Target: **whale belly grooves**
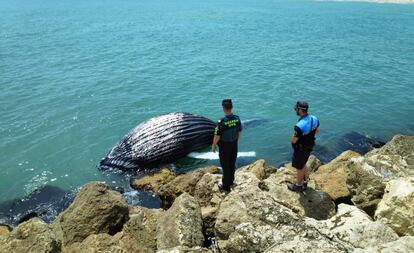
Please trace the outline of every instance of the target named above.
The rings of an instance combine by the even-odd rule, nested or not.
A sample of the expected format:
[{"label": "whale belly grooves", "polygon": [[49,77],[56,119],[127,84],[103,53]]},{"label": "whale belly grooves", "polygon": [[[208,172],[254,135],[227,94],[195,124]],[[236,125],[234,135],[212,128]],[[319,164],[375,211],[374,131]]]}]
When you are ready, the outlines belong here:
[{"label": "whale belly grooves", "polygon": [[99,167],[103,169],[111,168],[128,169],[135,169],[153,167],[162,164],[172,163],[178,159],[184,157],[191,152],[199,150],[206,147],[211,144],[214,132],[215,123],[209,119],[204,117],[188,113],[172,113],[159,116],[140,124],[123,137],[110,151],[105,158],[101,160]]}]

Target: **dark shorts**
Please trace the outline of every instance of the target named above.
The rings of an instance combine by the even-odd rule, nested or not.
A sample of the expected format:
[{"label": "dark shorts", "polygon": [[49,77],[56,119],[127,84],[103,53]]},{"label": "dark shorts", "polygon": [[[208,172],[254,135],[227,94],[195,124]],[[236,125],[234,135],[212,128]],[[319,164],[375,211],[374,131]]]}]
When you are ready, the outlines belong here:
[{"label": "dark shorts", "polygon": [[297,169],[303,169],[305,166],[311,153],[311,151],[294,151],[293,157],[292,160],[292,166]]}]

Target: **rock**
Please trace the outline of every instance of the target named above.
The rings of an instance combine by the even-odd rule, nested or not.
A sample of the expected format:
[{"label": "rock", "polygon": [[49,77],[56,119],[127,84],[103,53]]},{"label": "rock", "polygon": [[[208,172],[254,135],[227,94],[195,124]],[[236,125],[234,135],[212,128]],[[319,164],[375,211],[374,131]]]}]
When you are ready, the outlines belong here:
[{"label": "rock", "polygon": [[372,217],[373,217],[378,204],[382,197],[384,193],[385,185],[383,177],[374,172],[374,173],[370,170],[365,169],[365,167],[360,163],[366,158],[362,157],[356,157],[351,159],[348,165],[347,176],[346,184],[352,196],[351,201],[359,208],[363,210]]},{"label": "rock", "polygon": [[215,166],[211,166],[205,168],[199,169],[183,175],[178,176],[168,183],[160,187],[159,192],[160,197],[162,201],[162,204],[164,208],[171,206],[175,199],[177,197],[183,193],[186,192],[193,196],[195,187],[204,174],[209,173],[213,174],[218,173],[218,168]]},{"label": "rock", "polygon": [[122,231],[116,235],[121,241],[124,246],[122,247],[129,252],[137,251],[142,252],[156,252],[157,248],[157,227],[159,216],[163,214],[163,210],[159,209],[149,209],[142,207],[134,207],[133,211],[130,211],[130,218],[127,223],[125,223]]},{"label": "rock", "polygon": [[364,164],[365,168],[370,169],[375,168],[376,172],[383,177],[392,179],[394,178],[410,176],[414,176],[414,136],[395,135],[394,138],[381,148],[380,149],[376,149],[366,154],[365,157]]},{"label": "rock", "polygon": [[209,250],[210,249],[199,247],[195,247],[191,248],[180,246],[175,247],[170,249],[162,250],[157,251],[157,253],[213,253],[213,251]]},{"label": "rock", "polygon": [[114,252],[121,253],[135,252],[133,251],[128,251],[122,247],[121,242],[108,234],[94,234],[89,236],[81,242],[74,243],[67,247],[62,251],[65,253],[78,253],[87,252],[93,253],[97,252],[102,253],[110,253]]},{"label": "rock", "polygon": [[224,197],[224,195],[219,191],[218,184],[221,181],[222,175],[206,173],[202,177],[197,184],[194,192],[194,196],[198,202],[201,207],[201,211],[203,223],[203,231],[206,236],[214,237],[214,229],[216,217],[217,210],[219,205]]},{"label": "rock", "polygon": [[336,200],[347,199],[351,198],[351,194],[346,184],[347,180],[347,167],[351,158],[361,156],[357,153],[352,151],[345,151],[338,157],[327,164],[320,167],[311,177],[315,182],[316,189],[320,190],[329,194],[329,195],[334,201]]},{"label": "rock", "polygon": [[306,166],[310,174],[311,173],[316,172],[320,166],[324,165],[323,164],[315,155],[311,155],[308,160],[306,164]]},{"label": "rock", "polygon": [[[273,247],[280,247],[298,239],[297,236],[302,241],[310,240],[309,245],[313,244],[324,245],[320,250],[335,252],[346,252],[349,248],[339,242],[332,241],[327,237],[320,233],[312,226],[307,224],[303,219],[288,208],[281,204],[272,194],[250,184],[248,187],[244,187],[231,192],[222,201],[217,215],[216,226],[216,235],[223,252],[262,252]],[[277,250],[273,252],[285,252]]]},{"label": "rock", "polygon": [[195,188],[194,192],[194,196],[197,200],[200,206],[218,206],[221,200],[221,193],[218,187],[218,183],[221,182],[222,176],[223,175],[206,173],[202,177],[198,182]]},{"label": "rock", "polygon": [[279,176],[283,175],[283,172],[289,169],[285,169],[275,174],[271,175],[268,179],[264,180],[269,192],[278,200],[288,204],[292,210],[301,215],[313,218],[320,220],[327,219],[331,217],[335,214],[335,205],[329,196],[329,195],[323,192],[317,191],[310,187],[305,192],[300,194],[295,192],[290,191],[287,187],[286,183],[282,183],[280,179],[278,180]]},{"label": "rock", "polygon": [[371,247],[398,239],[398,235],[390,228],[380,221],[373,221],[370,216],[354,206],[345,204],[338,204],[338,211],[336,215],[330,219],[325,221],[315,221],[308,218],[307,223],[312,224],[322,233],[331,238],[337,237],[337,239],[349,244],[356,248],[362,248]]},{"label": "rock", "polygon": [[55,220],[59,213],[68,207],[74,198],[74,193],[67,191],[55,186],[45,185],[35,190],[28,195],[23,197],[10,200],[0,203],[0,215],[2,218],[0,222],[8,225],[14,227],[23,222],[35,217],[37,217],[43,220],[47,223],[50,223]]},{"label": "rock", "polygon": [[262,180],[266,178],[265,164],[265,160],[261,159],[262,160],[258,160],[252,164],[248,165],[243,167],[238,170],[240,172],[250,172],[254,174],[259,180]]},{"label": "rock", "polygon": [[406,235],[414,235],[414,222],[413,224],[414,216],[414,177],[410,177],[408,178],[402,178],[389,181],[386,186],[385,191],[383,198],[378,205],[378,207],[375,213],[375,218],[382,221],[388,225],[401,236]]},{"label": "rock", "polygon": [[87,237],[92,234],[105,233],[112,235],[120,231],[123,225],[128,218],[128,206],[124,198],[120,193],[110,190],[108,186],[103,183],[97,182],[93,182],[83,186],[77,195],[73,203],[63,212],[57,218],[52,225],[55,232],[62,241],[63,246],[77,242],[81,242]]},{"label": "rock", "polygon": [[202,232],[203,226],[202,222],[201,211],[196,199],[187,193],[183,193],[178,197],[175,200],[171,208],[164,212],[160,217],[157,228],[157,248],[160,250],[173,248],[177,246],[193,247],[198,246],[202,246],[204,241],[204,237]]},{"label": "rock", "polygon": [[366,248],[364,249],[355,249],[354,253],[405,253],[414,252],[414,237],[412,236],[404,236],[394,241],[379,245],[380,246]]},{"label": "rock", "polygon": [[24,253],[29,252],[50,253],[61,252],[61,245],[57,239],[55,235],[49,226],[45,222],[38,218],[33,218],[28,221],[24,222],[7,235],[0,237],[0,253]]},{"label": "rock", "polygon": [[0,236],[3,236],[8,234],[13,230],[7,225],[0,225]]},{"label": "rock", "polygon": [[133,181],[131,185],[132,187],[138,190],[151,191],[159,191],[160,188],[165,184],[171,181],[176,177],[175,174],[168,169],[164,168],[156,174],[145,176],[141,178],[133,180]]},{"label": "rock", "polygon": [[404,157],[413,156],[414,152],[414,136],[395,135],[392,140],[387,143],[382,147],[380,149],[376,149],[366,154],[367,157],[377,154],[378,155],[398,155]]},{"label": "rock", "polygon": [[276,243],[267,249],[266,253],[294,252],[297,253],[312,253],[316,252],[321,253],[340,253],[351,252],[350,250],[343,247],[338,247],[335,243],[328,240],[317,240],[309,238],[301,238],[300,236],[296,236],[290,240],[279,243]]}]

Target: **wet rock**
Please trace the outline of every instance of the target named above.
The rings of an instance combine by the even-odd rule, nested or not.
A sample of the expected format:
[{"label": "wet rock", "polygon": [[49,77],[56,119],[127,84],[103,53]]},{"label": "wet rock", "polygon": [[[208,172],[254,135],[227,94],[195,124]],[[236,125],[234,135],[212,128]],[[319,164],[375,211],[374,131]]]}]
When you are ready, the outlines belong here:
[{"label": "wet rock", "polygon": [[108,234],[92,234],[85,239],[81,242],[74,243],[69,246],[63,249],[63,253],[73,253],[88,252],[95,253],[93,252],[106,253],[110,253],[115,252],[120,253],[137,252],[135,251],[128,251],[124,249],[120,241],[113,237]]},{"label": "wet rock", "polygon": [[385,223],[397,232],[400,236],[407,235],[414,235],[414,222],[413,224],[414,216],[414,176],[409,178],[405,178],[395,179],[388,182],[385,189],[385,193],[382,200],[379,202],[378,207],[375,213],[375,218]]},{"label": "wet rock", "polygon": [[15,226],[34,217],[38,217],[48,223],[52,222],[58,215],[62,211],[70,205],[74,198],[74,194],[55,186],[47,185],[37,189],[27,196],[20,198],[7,201],[0,203],[0,214],[1,222],[11,226]]},{"label": "wet rock", "polygon": [[0,236],[3,236],[8,234],[13,230],[7,225],[0,225]]},{"label": "wet rock", "polygon": [[103,183],[97,182],[93,182],[83,186],[77,195],[73,203],[63,212],[57,218],[52,225],[55,232],[62,241],[63,246],[77,242],[81,242],[87,237],[92,234],[105,233],[112,235],[120,231],[123,225],[128,218],[128,207],[126,202],[122,195],[118,192],[110,190],[108,186]]},{"label": "wet rock", "polygon": [[328,194],[324,192],[318,191],[310,187],[303,193],[298,193],[290,191],[287,187],[286,183],[283,182],[277,177],[285,175],[283,172],[289,170],[286,169],[272,175],[264,181],[267,184],[268,192],[275,196],[278,200],[288,204],[292,210],[301,215],[313,218],[320,220],[327,219],[331,217],[335,214],[335,203],[331,199]]},{"label": "wet rock", "polygon": [[336,215],[330,219],[325,221],[315,221],[308,218],[307,222],[315,225],[320,232],[331,238],[337,237],[336,238],[351,245],[356,248],[362,248],[371,247],[396,240],[399,236],[389,227],[379,221],[374,221],[365,213],[356,207],[351,205],[343,204],[338,205],[338,211]]},{"label": "wet rock", "polygon": [[385,143],[375,138],[372,138],[364,135],[357,132],[351,132],[344,135],[342,141],[342,145],[343,150],[351,150],[363,155],[372,150],[375,148],[379,148],[385,144]]},{"label": "wet rock", "polygon": [[405,253],[414,252],[414,237],[412,236],[406,236],[402,237],[397,240],[383,244],[381,244],[375,247],[371,247],[363,249],[358,249],[358,248],[354,250],[354,253]]},{"label": "wet rock", "polygon": [[213,174],[218,173],[218,168],[215,166],[211,166],[205,168],[199,169],[183,175],[178,176],[168,183],[160,187],[159,192],[160,197],[162,201],[162,205],[165,209],[171,206],[175,199],[183,193],[186,192],[193,196],[195,187],[204,174],[209,173]]},{"label": "wet rock", "polygon": [[316,189],[320,190],[329,194],[332,199],[337,201],[341,199],[351,199],[351,193],[348,189],[346,182],[347,182],[347,174],[348,166],[350,159],[356,157],[361,156],[357,153],[352,151],[346,151],[327,164],[321,166],[311,177],[315,182]]},{"label": "wet rock", "polygon": [[61,245],[57,239],[55,235],[49,226],[42,220],[37,218],[33,218],[26,222],[24,222],[17,227],[11,232],[8,235],[0,237],[0,253],[24,253],[28,252],[51,253],[56,253],[61,252]]},{"label": "wet rock", "polygon": [[168,169],[165,168],[160,171],[159,172],[152,175],[145,176],[141,178],[133,180],[131,186],[136,189],[139,190],[149,191],[153,191],[157,192],[163,185],[171,181],[176,177],[175,174]]},{"label": "wet rock", "polygon": [[265,161],[266,160],[260,159],[262,160],[258,160],[252,164],[248,165],[243,167],[238,170],[240,172],[250,172],[254,174],[259,180],[262,180],[266,178]]},{"label": "wet rock", "polygon": [[202,246],[204,241],[204,237],[202,232],[203,226],[202,222],[201,211],[196,199],[187,193],[183,193],[178,197],[175,200],[171,208],[164,212],[160,217],[157,228],[157,246],[158,250],[169,249],[178,246],[193,247],[198,246]]}]

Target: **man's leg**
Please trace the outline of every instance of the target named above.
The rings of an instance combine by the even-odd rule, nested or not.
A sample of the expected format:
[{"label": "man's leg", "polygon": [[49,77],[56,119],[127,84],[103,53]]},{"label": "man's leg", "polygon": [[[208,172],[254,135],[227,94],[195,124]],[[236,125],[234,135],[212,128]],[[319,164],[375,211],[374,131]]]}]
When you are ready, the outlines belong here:
[{"label": "man's leg", "polygon": [[229,165],[231,169],[229,183],[230,183],[230,187],[234,182],[234,179],[236,167],[237,153],[238,152],[237,143],[233,143],[232,145],[231,156],[231,160]]},{"label": "man's leg", "polygon": [[297,169],[296,185],[298,186],[302,186],[303,184],[306,173],[306,165],[305,168],[299,169]]},{"label": "man's leg", "polygon": [[230,162],[230,158],[229,149],[228,145],[222,144],[222,145],[220,148],[221,151],[220,156],[220,162],[223,170],[222,183],[222,188],[227,191],[231,190],[230,189],[230,185],[232,185],[228,182],[231,180],[231,167],[229,166]]}]

